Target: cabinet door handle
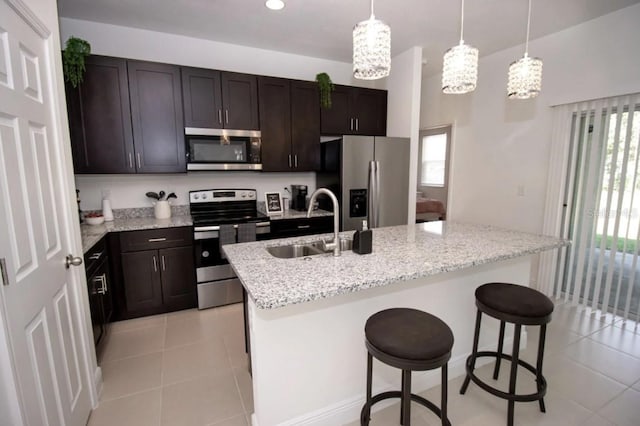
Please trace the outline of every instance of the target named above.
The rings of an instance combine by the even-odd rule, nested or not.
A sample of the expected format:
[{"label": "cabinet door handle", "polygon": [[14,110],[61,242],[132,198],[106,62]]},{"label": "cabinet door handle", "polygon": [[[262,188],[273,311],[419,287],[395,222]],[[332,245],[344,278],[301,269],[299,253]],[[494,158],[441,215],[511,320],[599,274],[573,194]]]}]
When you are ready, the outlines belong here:
[{"label": "cabinet door handle", "polygon": [[354,119],[352,118],[350,118],[350,130],[353,130],[354,128]]},{"label": "cabinet door handle", "polygon": [[163,238],[152,238],[148,239],[148,242],[161,242],[166,241],[167,238],[165,237],[161,237]]},{"label": "cabinet door handle", "polygon": [[141,157],[139,151],[137,154],[136,152],[137,164],[138,169],[142,168],[141,167]]},{"label": "cabinet door handle", "polygon": [[153,259],[154,272],[158,272],[157,265],[157,260],[155,255],[154,254]]},{"label": "cabinet door handle", "polygon": [[220,108],[218,111],[218,119],[220,124],[222,124],[223,123],[222,118],[222,111]]},{"label": "cabinet door handle", "polygon": [[288,156],[288,160],[289,168],[292,168],[292,157],[290,153]]},{"label": "cabinet door handle", "polygon": [[88,258],[91,260],[96,260],[98,259],[103,255],[104,251],[100,251],[102,252],[94,253]]},{"label": "cabinet door handle", "polygon": [[358,131],[359,129],[359,120],[357,117],[355,120],[355,130]]},{"label": "cabinet door handle", "polygon": [[103,294],[102,290],[104,286],[103,281],[103,277],[102,275],[100,276],[94,276],[93,281],[94,285],[92,290],[92,294]]},{"label": "cabinet door handle", "polygon": [[100,294],[106,294],[107,290],[107,285],[106,274],[102,274],[101,276],[98,276],[94,278],[94,283],[98,283],[99,285],[100,286],[95,289],[95,293]]},{"label": "cabinet door handle", "polygon": [[227,125],[229,122],[229,116],[228,109],[225,109],[225,121]]},{"label": "cabinet door handle", "polygon": [[298,158],[296,153],[294,156],[294,164],[295,168],[298,168]]},{"label": "cabinet door handle", "polygon": [[165,271],[166,271],[165,256],[163,255],[161,256],[162,270]]},{"label": "cabinet door handle", "polygon": [[129,168],[133,169],[134,168],[133,161],[133,156],[131,152],[128,153],[129,161]]},{"label": "cabinet door handle", "polygon": [[298,224],[297,229],[308,229],[312,226],[310,225],[299,225]]}]

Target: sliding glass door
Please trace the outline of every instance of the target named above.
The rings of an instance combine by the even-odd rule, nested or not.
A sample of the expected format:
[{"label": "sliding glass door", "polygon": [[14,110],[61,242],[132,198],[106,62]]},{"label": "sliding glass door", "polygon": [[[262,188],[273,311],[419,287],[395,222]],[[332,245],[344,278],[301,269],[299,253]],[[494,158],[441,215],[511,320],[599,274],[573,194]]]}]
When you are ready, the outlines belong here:
[{"label": "sliding glass door", "polygon": [[568,173],[565,194],[566,213],[563,226],[572,242],[571,247],[561,256],[561,290],[567,300],[637,319],[640,309],[640,263],[638,259],[638,241],[640,237],[640,181],[638,177],[640,164],[640,96],[627,96],[590,104],[590,108],[574,111],[571,126],[571,138]]}]

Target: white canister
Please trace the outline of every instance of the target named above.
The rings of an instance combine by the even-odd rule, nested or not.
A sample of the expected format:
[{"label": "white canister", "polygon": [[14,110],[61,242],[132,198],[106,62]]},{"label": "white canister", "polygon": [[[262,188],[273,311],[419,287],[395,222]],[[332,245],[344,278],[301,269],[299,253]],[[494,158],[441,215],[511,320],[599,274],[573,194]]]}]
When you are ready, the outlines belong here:
[{"label": "white canister", "polygon": [[169,219],[171,216],[171,207],[168,201],[164,200],[165,201],[157,201],[155,204],[154,208],[155,218],[158,219]]},{"label": "white canister", "polygon": [[114,219],[113,210],[112,212],[111,204],[109,199],[103,199],[102,204],[103,216],[105,221],[113,221]]}]

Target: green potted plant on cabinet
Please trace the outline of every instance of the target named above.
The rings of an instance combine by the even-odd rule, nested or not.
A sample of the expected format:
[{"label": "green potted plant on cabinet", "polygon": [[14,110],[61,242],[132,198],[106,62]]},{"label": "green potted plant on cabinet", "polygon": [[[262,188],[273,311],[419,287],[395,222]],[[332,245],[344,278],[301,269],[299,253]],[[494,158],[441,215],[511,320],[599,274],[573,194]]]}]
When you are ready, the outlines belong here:
[{"label": "green potted plant on cabinet", "polygon": [[82,39],[72,36],[66,42],[62,57],[63,65],[63,72],[65,80],[71,84],[74,89],[82,82],[85,70],[85,58],[91,54],[91,47],[89,43]]},{"label": "green potted plant on cabinet", "polygon": [[316,82],[318,83],[320,95],[320,101],[321,107],[327,109],[331,108],[331,94],[334,89],[334,85],[331,80],[331,79],[327,73],[320,73],[316,75]]}]

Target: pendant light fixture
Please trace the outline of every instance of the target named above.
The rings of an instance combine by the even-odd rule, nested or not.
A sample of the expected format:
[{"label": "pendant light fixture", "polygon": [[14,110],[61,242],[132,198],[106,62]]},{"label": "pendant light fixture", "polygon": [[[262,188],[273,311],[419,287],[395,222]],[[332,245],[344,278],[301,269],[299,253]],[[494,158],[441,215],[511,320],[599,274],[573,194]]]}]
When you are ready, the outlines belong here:
[{"label": "pendant light fixture", "polygon": [[528,56],[528,46],[530,26],[531,8],[531,0],[529,0],[527,26],[527,30],[524,56],[520,59],[510,64],[508,75],[508,98],[513,99],[529,99],[537,96],[541,90],[542,74],[542,60],[538,58],[533,58]]},{"label": "pendant light fixture", "polygon": [[442,89],[445,94],[463,94],[475,90],[477,82],[478,62],[478,49],[464,43],[463,37],[464,23],[464,0],[461,0],[461,14],[460,41],[458,45],[453,47],[446,51],[444,55],[442,81]]},{"label": "pendant light fixture", "polygon": [[380,79],[389,75],[391,63],[390,44],[390,27],[383,22],[375,18],[374,11],[374,1],[371,0],[371,14],[369,19],[356,24],[353,30],[353,74],[356,79],[371,80]]}]

